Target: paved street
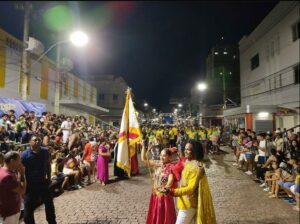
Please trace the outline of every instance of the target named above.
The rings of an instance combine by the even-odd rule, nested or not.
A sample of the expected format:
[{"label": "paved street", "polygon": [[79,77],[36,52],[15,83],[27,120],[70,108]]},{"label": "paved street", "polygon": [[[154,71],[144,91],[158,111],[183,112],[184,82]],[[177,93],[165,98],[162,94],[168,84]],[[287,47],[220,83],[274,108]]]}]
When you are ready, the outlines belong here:
[{"label": "paved street", "polygon": [[[249,177],[239,170],[232,166],[232,154],[224,154],[211,157],[209,163],[206,162],[208,175],[217,217],[217,223],[222,224],[246,224],[250,223],[261,224],[299,224],[299,213],[292,210],[292,206],[279,199],[269,199],[259,186]],[[114,224],[121,223],[128,224],[139,223],[144,224],[146,218],[151,187],[149,177],[147,173],[147,167],[140,168],[142,174],[129,180],[115,181],[104,187],[100,187],[95,184],[82,189],[65,193],[55,199],[55,204],[57,219],[58,223],[109,223]],[[36,223],[40,224],[46,223],[43,205],[35,212]],[[227,148],[223,150],[231,151]]]}]

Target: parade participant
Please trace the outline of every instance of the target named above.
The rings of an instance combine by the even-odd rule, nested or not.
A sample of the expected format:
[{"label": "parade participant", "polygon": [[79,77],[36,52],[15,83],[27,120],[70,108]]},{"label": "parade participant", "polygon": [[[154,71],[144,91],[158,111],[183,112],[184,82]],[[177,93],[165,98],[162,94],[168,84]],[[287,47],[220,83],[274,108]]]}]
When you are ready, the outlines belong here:
[{"label": "parade participant", "polygon": [[[26,187],[25,178],[24,173],[25,175],[25,169],[21,162],[20,156],[17,152],[11,151],[4,154],[4,167],[0,168],[0,223],[7,224],[15,224],[19,223],[20,212],[21,204],[21,198],[25,192]],[[20,179],[18,182],[16,175],[16,171],[20,175]]]},{"label": "parade participant", "polygon": [[125,171],[117,166],[117,161],[118,149],[118,145],[119,145],[117,142],[114,148],[114,176],[117,176],[119,178],[125,178],[127,176]]},{"label": "parade participant", "polygon": [[108,168],[110,157],[110,150],[104,139],[100,139],[100,144],[98,148],[98,152],[97,167],[97,178],[100,182],[101,187],[102,186],[105,186],[108,181],[109,175],[109,166]]},{"label": "parade participant", "polygon": [[191,140],[185,145],[185,152],[186,160],[182,171],[182,175],[179,188],[172,188],[168,191],[172,196],[178,197],[177,202],[177,206],[179,210],[176,222],[176,224],[188,224],[192,223],[203,224],[215,224],[216,220],[211,194],[209,188],[207,177],[203,166],[201,162],[204,153],[202,148],[201,143]]},{"label": "parade participant", "polygon": [[137,175],[139,173],[138,160],[138,150],[140,146],[139,142],[138,144],[137,142],[135,145],[135,151],[133,156],[131,156],[131,175]]},{"label": "parade participant", "polygon": [[40,146],[41,141],[36,135],[32,135],[30,139],[30,148],[26,149],[22,154],[22,162],[26,169],[25,176],[26,174],[27,189],[25,195],[25,199],[24,220],[26,224],[35,224],[34,215],[34,211],[38,202],[38,200],[40,197],[45,205],[46,215],[47,222],[51,224],[56,224],[55,210],[53,202],[53,198],[49,188],[51,181],[51,173],[50,156],[48,150]]},{"label": "parade participant", "polygon": [[175,204],[172,196],[165,193],[167,189],[174,187],[175,182],[174,180],[174,176],[172,172],[171,156],[172,154],[169,149],[162,149],[160,156],[160,160],[147,159],[145,143],[142,148],[141,157],[142,161],[148,164],[149,168],[154,170],[153,175],[151,171],[151,177],[153,181],[152,192],[150,199],[148,214],[146,224],[175,224],[176,220]]}]

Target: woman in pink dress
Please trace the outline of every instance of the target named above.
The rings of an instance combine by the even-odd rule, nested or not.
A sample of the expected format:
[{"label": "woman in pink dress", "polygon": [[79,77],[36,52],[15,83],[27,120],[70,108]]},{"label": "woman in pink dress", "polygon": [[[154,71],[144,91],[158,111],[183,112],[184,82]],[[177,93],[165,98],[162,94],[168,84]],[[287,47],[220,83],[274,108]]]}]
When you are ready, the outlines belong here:
[{"label": "woman in pink dress", "polygon": [[97,178],[100,182],[100,185],[105,186],[105,185],[108,181],[109,175],[109,165],[110,155],[109,146],[104,142],[99,145],[98,150],[97,169]]},{"label": "woman in pink dress", "polygon": [[150,166],[154,169],[154,173],[152,174],[153,184],[152,193],[150,199],[148,214],[146,224],[175,224],[176,220],[176,214],[174,200],[170,194],[166,194],[166,189],[173,188],[176,184],[174,175],[172,171],[173,165],[171,162],[171,158],[172,152],[168,149],[162,149],[160,156],[160,160],[156,160],[150,159],[149,161],[146,157],[145,147],[143,147],[142,152],[142,161],[146,162]]}]

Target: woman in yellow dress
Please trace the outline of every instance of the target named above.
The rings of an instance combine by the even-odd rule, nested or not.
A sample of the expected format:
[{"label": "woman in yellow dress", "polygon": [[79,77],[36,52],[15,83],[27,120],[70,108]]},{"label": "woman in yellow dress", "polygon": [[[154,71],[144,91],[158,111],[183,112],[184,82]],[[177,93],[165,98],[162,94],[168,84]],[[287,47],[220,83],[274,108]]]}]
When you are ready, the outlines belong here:
[{"label": "woman in yellow dress", "polygon": [[[178,197],[177,202],[177,206],[179,211],[177,217],[176,224],[216,224],[216,219],[211,194],[209,188],[207,177],[205,173],[205,169],[200,161],[203,159],[203,149],[201,143],[191,140],[185,145],[185,155],[186,159],[182,163],[181,168],[183,168],[181,175],[180,183],[178,188],[170,189],[165,191],[169,191],[172,196]],[[180,165],[179,165],[174,172],[180,172]]]}]

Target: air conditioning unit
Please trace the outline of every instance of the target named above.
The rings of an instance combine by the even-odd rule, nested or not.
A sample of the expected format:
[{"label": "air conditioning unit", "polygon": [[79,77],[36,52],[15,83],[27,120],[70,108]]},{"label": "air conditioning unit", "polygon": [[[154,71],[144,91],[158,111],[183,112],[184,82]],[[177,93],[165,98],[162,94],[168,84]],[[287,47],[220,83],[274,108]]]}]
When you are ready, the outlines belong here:
[{"label": "air conditioning unit", "polygon": [[32,37],[29,37],[28,46],[26,49],[26,51],[32,52],[31,53],[36,55],[40,55],[44,52],[44,48],[43,44],[39,41]]}]

